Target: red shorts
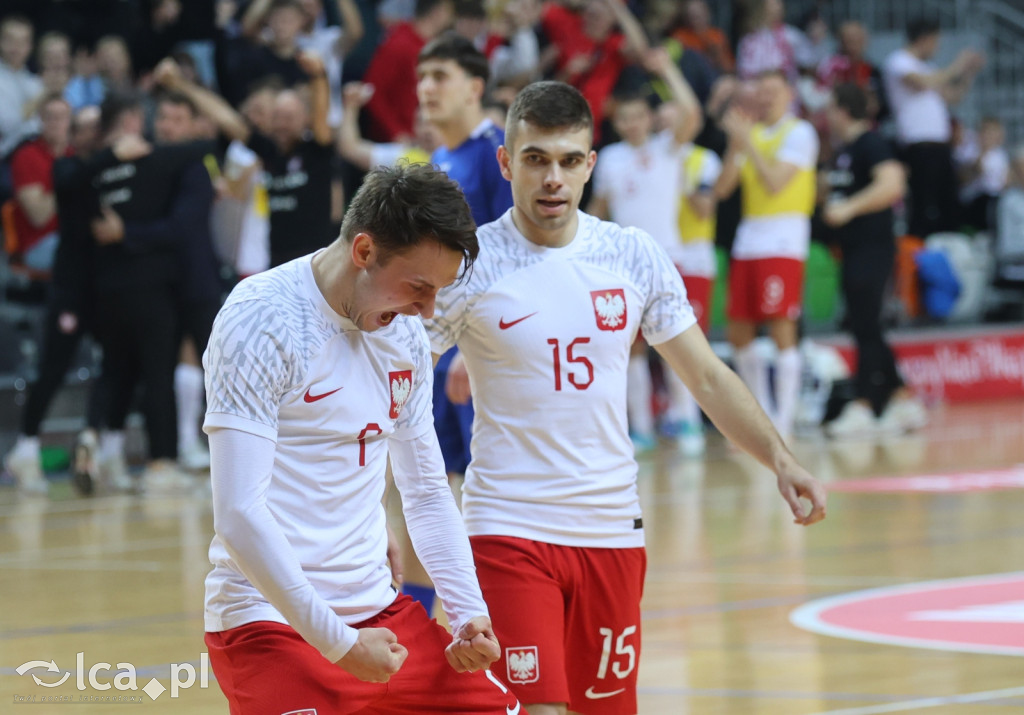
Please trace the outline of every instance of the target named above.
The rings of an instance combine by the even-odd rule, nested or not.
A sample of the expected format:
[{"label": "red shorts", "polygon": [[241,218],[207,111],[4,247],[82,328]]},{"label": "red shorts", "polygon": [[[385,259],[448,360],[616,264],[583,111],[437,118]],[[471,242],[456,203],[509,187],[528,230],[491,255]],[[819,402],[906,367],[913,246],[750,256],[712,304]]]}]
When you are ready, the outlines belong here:
[{"label": "red shorts", "polygon": [[504,536],[473,536],[471,540],[479,579],[502,650],[502,658],[493,667],[526,706],[538,703],[568,703],[568,710],[589,715],[635,715],[637,711],[636,686],[641,640],[640,603],[646,566],[646,551],[642,548],[613,549],[568,547]]},{"label": "red shorts", "polygon": [[693,309],[699,326],[704,333],[708,332],[710,326],[712,290],[714,279],[703,276],[687,275],[677,266],[684,283],[687,293],[687,298]]},{"label": "red shorts", "polygon": [[514,695],[491,672],[455,673],[443,653],[453,637],[435,621],[429,619],[421,605],[402,594],[388,609],[355,627],[387,627],[410,652],[401,669],[386,683],[364,683],[327,660],[289,626],[274,622],[255,622],[222,632],[207,632],[205,639],[214,673],[229,702],[231,715],[280,715],[290,713],[305,715],[383,715],[416,712],[501,715],[516,712],[518,705]]},{"label": "red shorts", "polygon": [[765,258],[750,260],[733,259],[730,266],[728,314],[730,319],[757,323],[780,319],[797,320],[802,311],[804,262],[790,258]]}]

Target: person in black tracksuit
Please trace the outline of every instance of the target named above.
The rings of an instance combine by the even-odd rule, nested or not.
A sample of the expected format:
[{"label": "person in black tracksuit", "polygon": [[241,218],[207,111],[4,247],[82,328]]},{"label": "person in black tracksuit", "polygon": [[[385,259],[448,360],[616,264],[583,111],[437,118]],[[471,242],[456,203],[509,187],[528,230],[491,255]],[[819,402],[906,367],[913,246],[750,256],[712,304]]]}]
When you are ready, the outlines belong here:
[{"label": "person in black tracksuit", "polygon": [[[195,164],[193,156],[175,149],[159,147],[135,159],[118,160],[109,148],[95,157],[90,168],[93,208],[92,235],[96,239],[94,281],[96,330],[103,349],[103,372],[113,379],[108,428],[121,430],[138,384],[143,385],[143,407],[151,460],[162,462],[176,459],[177,433],[173,378],[177,358],[179,337],[177,301],[182,269],[180,242],[190,232],[204,229],[209,217],[209,180],[195,181],[188,169]],[[132,135],[141,142],[142,117],[137,100],[114,94],[104,101],[102,123],[109,144]]]},{"label": "person in black tracksuit", "polygon": [[882,414],[892,398],[903,390],[903,384],[892,351],[883,334],[881,316],[885,292],[892,274],[896,252],[892,206],[904,195],[906,182],[903,169],[886,141],[870,128],[867,94],[855,84],[842,84],[834,89],[828,115],[831,131],[843,144],[836,151],[827,176],[829,190],[823,216],[842,252],[842,283],[848,325],[856,342],[859,357],[854,384],[856,399],[848,411],[856,416],[844,419],[845,412],[826,428],[832,433],[855,432],[871,426],[868,418]]}]

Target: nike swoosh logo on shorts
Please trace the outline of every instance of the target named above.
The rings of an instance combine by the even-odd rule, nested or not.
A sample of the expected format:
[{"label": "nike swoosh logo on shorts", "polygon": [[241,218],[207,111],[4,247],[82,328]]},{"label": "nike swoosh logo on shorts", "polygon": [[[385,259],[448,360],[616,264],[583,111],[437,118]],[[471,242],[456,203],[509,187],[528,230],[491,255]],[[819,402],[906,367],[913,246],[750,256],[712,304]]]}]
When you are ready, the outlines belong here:
[{"label": "nike swoosh logo on shorts", "polygon": [[342,387],[337,388],[337,389],[315,396],[311,394],[308,388],[306,392],[303,397],[304,403],[313,403],[320,400],[325,398],[337,392],[344,388]]},{"label": "nike swoosh logo on shorts", "polygon": [[588,699],[602,699],[614,696],[619,694],[625,692],[626,688],[623,688],[613,691],[601,693],[594,692],[593,686],[592,686],[586,690],[585,695]]},{"label": "nike swoosh logo on shorts", "polygon": [[499,329],[505,330],[533,316],[537,314],[538,311],[535,312],[515,320],[507,322],[502,318],[499,321]]}]

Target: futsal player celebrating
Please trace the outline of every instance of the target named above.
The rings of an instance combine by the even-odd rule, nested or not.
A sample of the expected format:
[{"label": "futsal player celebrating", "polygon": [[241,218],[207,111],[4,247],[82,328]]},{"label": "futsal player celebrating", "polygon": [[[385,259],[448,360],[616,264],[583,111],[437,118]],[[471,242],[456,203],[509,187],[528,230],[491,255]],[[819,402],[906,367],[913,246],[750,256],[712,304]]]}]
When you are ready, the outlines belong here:
[{"label": "futsal player celebrating", "polygon": [[[206,579],[206,641],[216,675],[234,713],[318,712],[335,714],[421,712],[505,715],[520,708],[513,695],[485,669],[500,653],[474,572],[468,540],[446,478],[431,418],[432,369],[427,338],[418,316],[430,317],[438,289],[453,282],[478,254],[474,223],[460,189],[442,173],[422,164],[372,171],[350,205],[339,239],[322,250],[241,282],[220,312],[205,356],[215,535],[209,551],[214,568]],[[387,562],[387,535],[382,500],[389,454],[414,544],[439,593],[455,635],[450,635],[407,596],[396,594]]]},{"label": "futsal player celebrating", "polygon": [[623,715],[636,714],[636,668],[640,651],[640,600],[645,569],[644,530],[637,492],[637,468],[626,424],[626,376],[630,347],[639,330],[678,374],[722,432],[776,473],[780,491],[798,524],[811,525],[825,516],[825,493],[821,485],[800,467],[740,379],[714,355],[692,313],[680,275],[663,249],[647,233],[601,221],[578,210],[583,189],[595,166],[590,106],[576,89],[559,82],[538,82],[523,89],[510,109],[499,160],[503,175],[511,182],[514,206],[498,220],[478,229],[481,252],[470,276],[439,293],[434,318],[426,323],[435,357],[457,343],[465,363],[476,408],[472,456],[463,491],[463,510],[480,581],[504,650],[497,668],[533,715],[576,713]]}]

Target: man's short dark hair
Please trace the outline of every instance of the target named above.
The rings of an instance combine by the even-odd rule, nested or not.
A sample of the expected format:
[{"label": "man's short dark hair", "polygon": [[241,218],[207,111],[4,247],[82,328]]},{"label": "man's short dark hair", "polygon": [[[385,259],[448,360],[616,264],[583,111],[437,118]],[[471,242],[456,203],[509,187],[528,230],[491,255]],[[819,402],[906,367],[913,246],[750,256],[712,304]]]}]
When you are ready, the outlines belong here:
[{"label": "man's short dark hair", "polygon": [[507,147],[512,147],[520,120],[543,130],[566,129],[572,130],[587,129],[593,131],[593,115],[587,101],[579,91],[566,83],[554,81],[539,81],[526,86],[516,97],[509,109],[506,125],[505,143]]},{"label": "man's short dark hair", "polygon": [[416,19],[422,18],[431,13],[434,9],[443,4],[452,2],[452,0],[416,0],[414,12],[414,15]]},{"label": "man's short dark hair", "polygon": [[369,173],[353,199],[344,217],[341,228],[341,238],[350,242],[360,233],[369,233],[385,258],[408,251],[425,240],[435,240],[443,246],[462,254],[464,261],[463,275],[468,272],[479,251],[474,220],[463,193],[456,182],[430,165],[404,163],[394,167],[379,167]]},{"label": "man's short dark hair", "polygon": [[837,107],[847,112],[852,119],[857,121],[868,119],[869,98],[866,92],[860,87],[853,83],[843,83],[836,86],[833,90],[834,101]]},{"label": "man's short dark hair", "polygon": [[157,98],[157,105],[164,103],[187,107],[193,118],[199,117],[199,112],[197,106],[189,97],[182,93],[171,91],[166,91],[159,94]]},{"label": "man's short dark hair", "polygon": [[478,50],[471,41],[452,31],[448,31],[439,36],[423,47],[418,56],[417,64],[430,60],[452,60],[470,76],[480,78],[486,83],[489,79],[489,65],[486,56]]},{"label": "man's short dark hair", "polygon": [[111,132],[124,114],[142,110],[142,104],[141,97],[133,91],[108,91],[101,105],[100,132],[101,136],[105,136]]},{"label": "man's short dark hair", "polygon": [[940,25],[937,19],[929,17],[918,17],[910,21],[907,26],[906,35],[909,42],[914,43],[925,37],[939,34],[940,30]]}]

